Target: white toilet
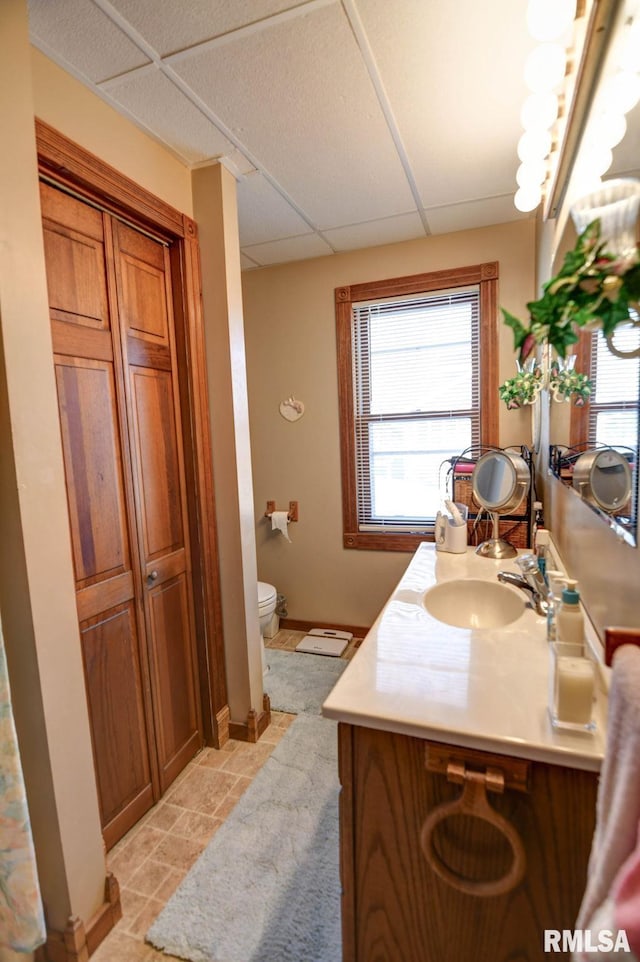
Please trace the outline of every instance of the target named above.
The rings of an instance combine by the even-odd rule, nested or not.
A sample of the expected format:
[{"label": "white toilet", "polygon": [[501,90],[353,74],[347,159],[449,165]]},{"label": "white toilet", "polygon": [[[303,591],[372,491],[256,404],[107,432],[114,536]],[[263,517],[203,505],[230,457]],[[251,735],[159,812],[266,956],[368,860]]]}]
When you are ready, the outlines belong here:
[{"label": "white toilet", "polygon": [[257,584],[258,596],[258,609],[260,630],[262,642],[262,651],[263,671],[266,671],[268,667],[266,661],[265,649],[264,642],[265,632],[269,627],[272,621],[275,611],[277,600],[277,592],[274,586],[259,581]]}]

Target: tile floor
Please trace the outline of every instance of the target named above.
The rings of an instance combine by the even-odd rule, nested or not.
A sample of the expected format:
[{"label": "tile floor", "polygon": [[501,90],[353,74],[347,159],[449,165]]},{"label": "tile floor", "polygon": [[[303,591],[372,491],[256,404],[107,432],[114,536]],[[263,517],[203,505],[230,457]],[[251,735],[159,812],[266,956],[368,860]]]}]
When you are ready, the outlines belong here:
[{"label": "tile floor", "polygon": [[[271,753],[294,719],[294,715],[272,711],[271,724],[256,745],[231,740],[220,750],[205,748],[190,762],[161,800],[108,854],[107,864],[119,881],[123,915],[121,920],[92,956],[92,962],[149,962],[171,958],[143,942],[145,933]],[[266,643],[271,647],[292,650],[305,634],[301,631],[282,630]],[[353,639],[342,657],[352,658],[360,640]]]}]

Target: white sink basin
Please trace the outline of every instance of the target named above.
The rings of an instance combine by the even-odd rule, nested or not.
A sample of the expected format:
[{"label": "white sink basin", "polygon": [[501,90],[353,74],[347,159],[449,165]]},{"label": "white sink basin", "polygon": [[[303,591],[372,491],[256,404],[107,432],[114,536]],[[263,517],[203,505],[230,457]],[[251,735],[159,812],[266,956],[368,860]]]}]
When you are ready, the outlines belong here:
[{"label": "white sink basin", "polygon": [[466,628],[499,628],[510,624],[522,615],[525,609],[526,599],[519,592],[497,582],[475,579],[446,581],[435,585],[424,594],[423,603],[427,611],[436,619],[451,626]]}]

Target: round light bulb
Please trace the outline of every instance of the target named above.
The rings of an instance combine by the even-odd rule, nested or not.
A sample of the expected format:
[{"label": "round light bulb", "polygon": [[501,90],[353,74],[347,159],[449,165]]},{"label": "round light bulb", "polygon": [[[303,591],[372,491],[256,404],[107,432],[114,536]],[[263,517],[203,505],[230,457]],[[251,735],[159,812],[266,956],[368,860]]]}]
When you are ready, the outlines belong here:
[{"label": "round light bulb", "polygon": [[621,71],[608,78],[603,84],[598,98],[603,110],[626,114],[640,101],[640,78],[637,74],[627,71]]},{"label": "round light bulb", "polygon": [[589,139],[581,146],[579,164],[580,162],[580,169],[596,177],[602,177],[607,171],[611,165],[613,160],[612,151],[605,144]]},{"label": "round light bulb", "polygon": [[519,159],[523,162],[536,161],[540,161],[547,157],[551,149],[551,145],[552,141],[551,134],[548,130],[529,130],[522,134],[518,143],[517,151]]},{"label": "round light bulb", "polygon": [[543,161],[530,161],[520,165],[516,173],[516,180],[519,186],[523,188],[535,188],[540,187],[546,178],[547,172],[547,164]]},{"label": "round light bulb", "polygon": [[622,41],[617,58],[617,65],[623,70],[634,72],[640,71],[640,20],[636,19],[632,23]]},{"label": "round light bulb", "polygon": [[623,114],[604,111],[595,116],[593,120],[589,122],[589,140],[593,139],[596,142],[600,142],[610,148],[614,147],[622,141],[625,135],[627,127],[627,123]]},{"label": "round light bulb", "polygon": [[534,210],[540,203],[542,195],[540,187],[536,188],[531,187],[525,188],[521,187],[516,193],[514,197],[514,204],[517,209],[523,212],[528,212]]},{"label": "round light bulb", "polygon": [[531,93],[525,101],[521,110],[520,119],[525,130],[534,129],[546,129],[552,126],[558,116],[558,96],[551,92]]},{"label": "round light bulb", "polygon": [[527,11],[527,24],[530,35],[535,39],[541,42],[557,40],[567,32],[575,18],[576,10],[576,0],[529,0]]},{"label": "round light bulb", "polygon": [[550,92],[560,85],[564,77],[566,68],[566,51],[562,45],[555,43],[545,43],[538,46],[531,51],[525,65],[524,77],[527,88],[534,93]]}]

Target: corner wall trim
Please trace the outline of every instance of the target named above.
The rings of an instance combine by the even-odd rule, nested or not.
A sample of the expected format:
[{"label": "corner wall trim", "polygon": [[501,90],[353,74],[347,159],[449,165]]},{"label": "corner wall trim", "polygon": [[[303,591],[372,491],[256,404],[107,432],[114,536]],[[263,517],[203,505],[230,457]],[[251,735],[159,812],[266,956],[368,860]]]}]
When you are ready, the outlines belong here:
[{"label": "corner wall trim", "polygon": [[259,714],[253,709],[249,710],[246,722],[235,722],[231,721],[229,724],[229,733],[231,738],[252,743],[256,743],[269,725],[271,720],[270,701],[268,695],[263,694],[263,711]]},{"label": "corner wall trim", "polygon": [[119,885],[113,873],[108,873],[105,880],[103,904],[86,925],[79,917],[70,917],[64,931],[48,930],[46,944],[36,951],[36,962],[87,962],[90,956],[122,917]]}]

